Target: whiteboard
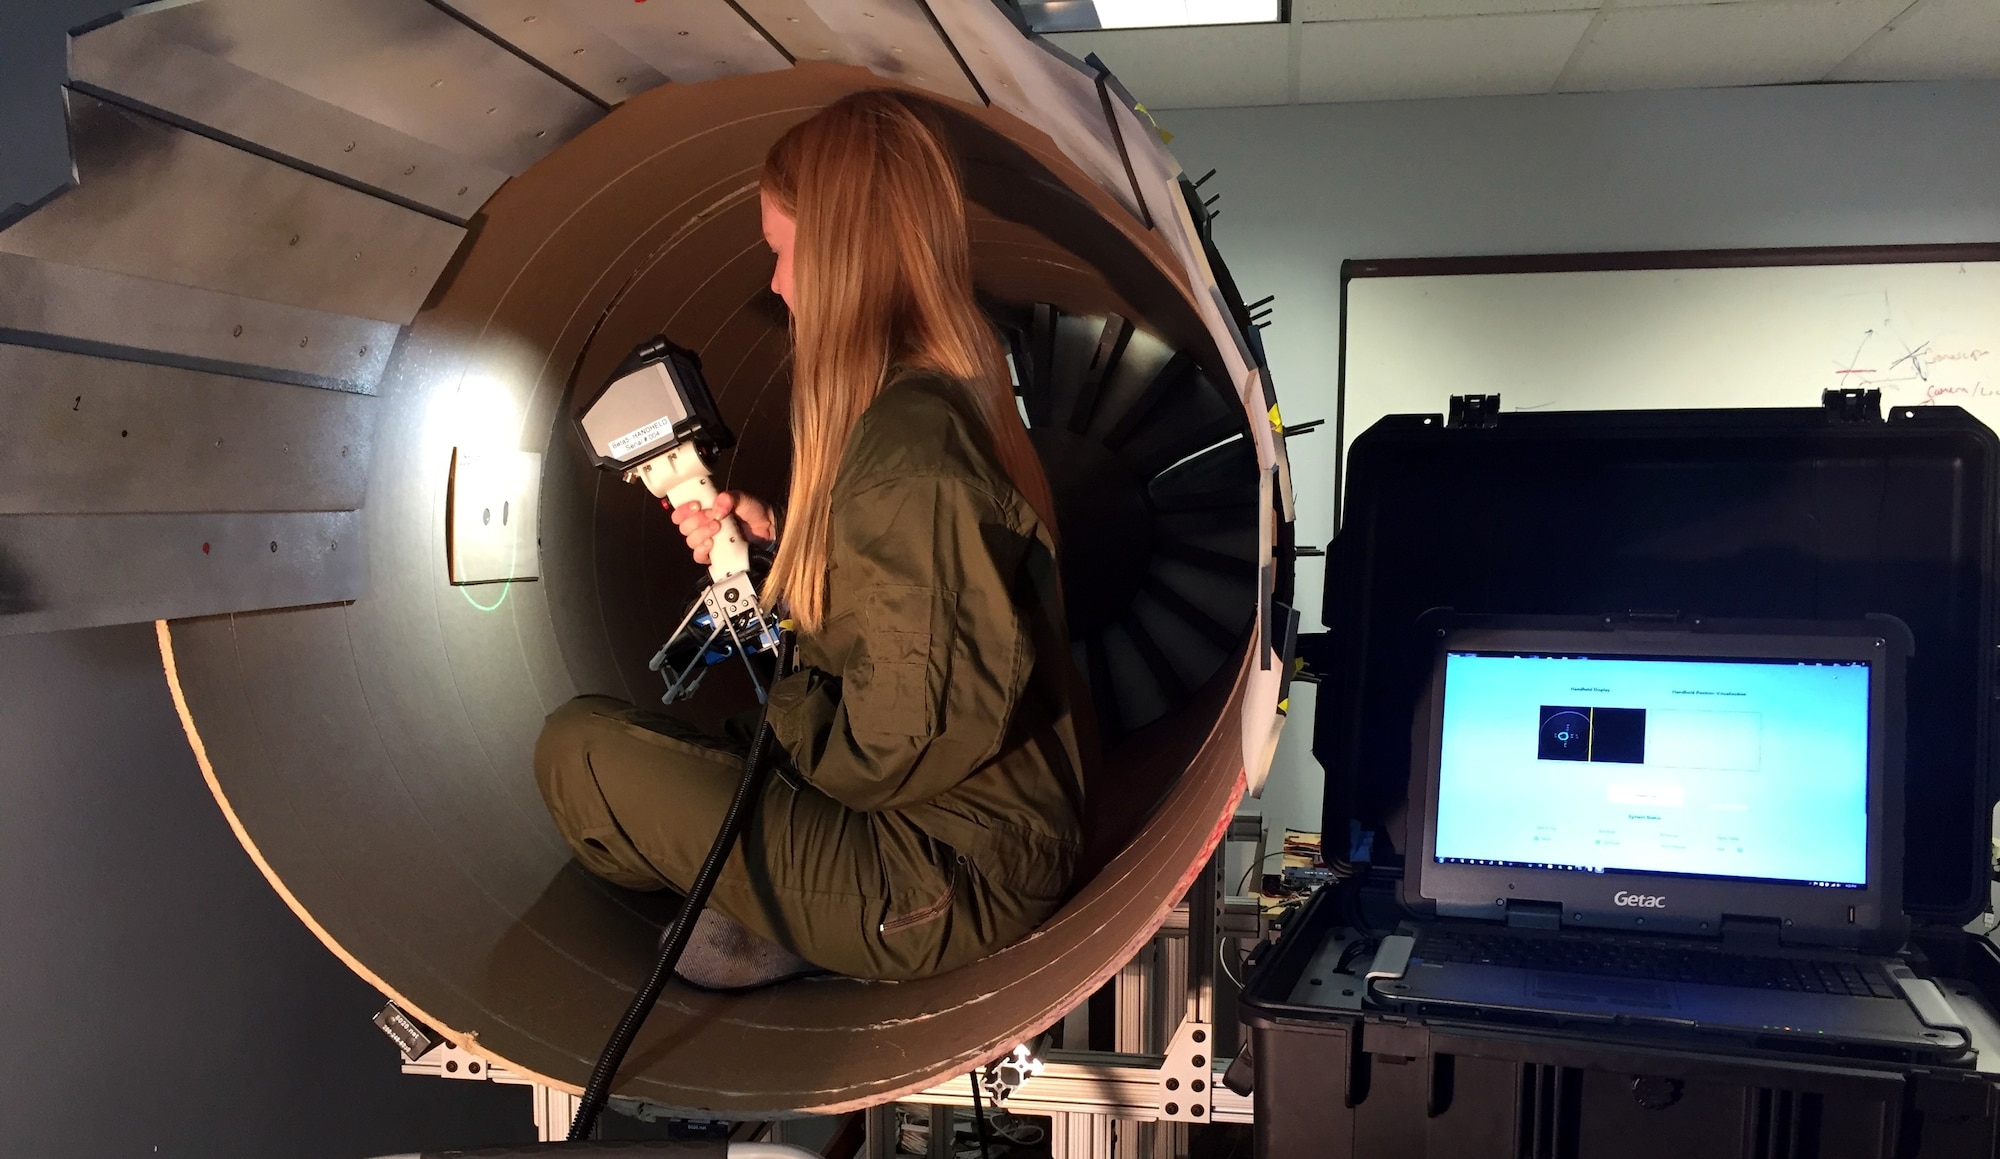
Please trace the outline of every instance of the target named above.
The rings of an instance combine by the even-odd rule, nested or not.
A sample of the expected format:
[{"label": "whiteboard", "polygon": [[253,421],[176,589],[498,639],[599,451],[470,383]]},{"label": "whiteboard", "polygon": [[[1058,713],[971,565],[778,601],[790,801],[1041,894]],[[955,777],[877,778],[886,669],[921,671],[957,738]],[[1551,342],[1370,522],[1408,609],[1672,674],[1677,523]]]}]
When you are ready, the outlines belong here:
[{"label": "whiteboard", "polygon": [[2000,261],[1903,263],[1353,277],[1347,284],[1341,453],[1376,420],[1387,414],[1444,414],[1452,394],[1500,393],[1503,411],[1818,406],[1826,388],[1880,388],[1885,408],[1959,404],[2000,430]]}]

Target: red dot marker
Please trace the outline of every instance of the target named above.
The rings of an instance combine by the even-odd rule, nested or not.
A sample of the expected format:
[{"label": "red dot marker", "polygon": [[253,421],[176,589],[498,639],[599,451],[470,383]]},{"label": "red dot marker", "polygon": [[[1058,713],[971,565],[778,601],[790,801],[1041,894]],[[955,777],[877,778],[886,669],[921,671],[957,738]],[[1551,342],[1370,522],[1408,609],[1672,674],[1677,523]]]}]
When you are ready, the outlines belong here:
[{"label": "red dot marker", "polygon": [[210,544],[207,542],[203,542],[201,549],[204,554],[210,554]]}]

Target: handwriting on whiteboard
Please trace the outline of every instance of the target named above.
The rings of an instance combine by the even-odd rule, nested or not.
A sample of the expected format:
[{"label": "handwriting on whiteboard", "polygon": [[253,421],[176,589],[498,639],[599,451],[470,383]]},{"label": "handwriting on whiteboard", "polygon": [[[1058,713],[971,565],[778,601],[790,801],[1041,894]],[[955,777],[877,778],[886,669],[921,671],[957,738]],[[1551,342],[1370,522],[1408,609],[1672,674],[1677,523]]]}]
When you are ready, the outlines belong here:
[{"label": "handwriting on whiteboard", "polygon": [[1832,373],[1835,387],[1880,389],[1886,405],[1958,405],[1977,409],[1976,399],[2000,399],[2000,359],[1986,344],[1931,336],[1913,340],[1894,319],[1886,293],[1882,302],[1883,320],[1863,330],[1850,355],[1836,360]]}]

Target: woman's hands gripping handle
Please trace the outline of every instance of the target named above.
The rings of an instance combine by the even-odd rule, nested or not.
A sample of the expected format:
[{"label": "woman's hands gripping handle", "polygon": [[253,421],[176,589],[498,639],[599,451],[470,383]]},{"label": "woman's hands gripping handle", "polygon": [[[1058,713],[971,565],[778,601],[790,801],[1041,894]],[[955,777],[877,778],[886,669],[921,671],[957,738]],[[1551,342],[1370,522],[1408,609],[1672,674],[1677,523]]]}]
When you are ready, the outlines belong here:
[{"label": "woman's hands gripping handle", "polygon": [[727,544],[746,535],[752,540],[768,543],[776,537],[774,512],[762,501],[741,491],[717,492],[707,506],[695,499],[675,504],[671,498],[662,500],[685,539],[696,562],[704,566],[710,566],[718,541]]}]

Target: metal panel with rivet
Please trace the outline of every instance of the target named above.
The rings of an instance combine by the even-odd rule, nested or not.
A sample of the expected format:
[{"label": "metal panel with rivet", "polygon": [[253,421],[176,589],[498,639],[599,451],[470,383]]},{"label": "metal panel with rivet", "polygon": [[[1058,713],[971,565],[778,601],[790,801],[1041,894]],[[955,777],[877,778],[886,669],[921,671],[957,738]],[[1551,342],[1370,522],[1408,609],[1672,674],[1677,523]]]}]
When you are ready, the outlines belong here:
[{"label": "metal panel with rivet", "polygon": [[363,503],[377,399],[368,396],[0,343],[0,480],[0,514],[351,510]]},{"label": "metal panel with rivet", "polygon": [[756,24],[761,33],[793,62],[850,64],[859,62],[851,47],[821,19],[807,0],[729,0],[731,5]]},{"label": "metal panel with rivet", "polygon": [[588,21],[580,19],[558,0],[437,0],[444,7],[582,93],[609,107],[667,81],[667,76]]},{"label": "metal panel with rivet", "polygon": [[374,394],[400,329],[395,324],[262,301],[152,279],[0,252],[0,341],[363,394]]},{"label": "metal panel with rivet", "polygon": [[465,232],[459,227],[73,91],[68,94],[72,149],[79,185],[0,234],[0,251],[335,313],[401,324],[412,318]]},{"label": "metal panel with rivet", "polygon": [[1065,155],[1144,223],[1149,215],[1136,193],[1091,70],[1041,43],[1024,39],[1004,14],[989,5],[940,4],[930,9],[991,103],[1044,130]]},{"label": "metal panel with rivet", "polygon": [[599,0],[556,0],[573,18],[590,24],[677,83],[694,83],[723,76],[772,71],[790,66],[791,59],[764,29],[747,19],[737,5],[726,0],[653,0],[647,3],[604,3]]},{"label": "metal panel with rivet", "polygon": [[206,615],[232,611],[334,603],[358,598],[365,584],[366,558],[359,511],[68,515],[0,515],[0,635]]},{"label": "metal panel with rivet", "polygon": [[519,172],[601,117],[604,108],[447,12],[421,0],[206,0],[127,17],[152,29],[314,97],[510,174]]},{"label": "metal panel with rivet", "polygon": [[463,224],[508,176],[492,166],[414,137],[171,38],[145,19],[127,19],[96,29],[71,40],[71,75],[73,87],[353,187]]},{"label": "metal panel with rivet", "polygon": [[847,47],[847,58],[883,77],[958,100],[981,105],[987,100],[967,71],[923,0],[805,0],[806,4]]}]

